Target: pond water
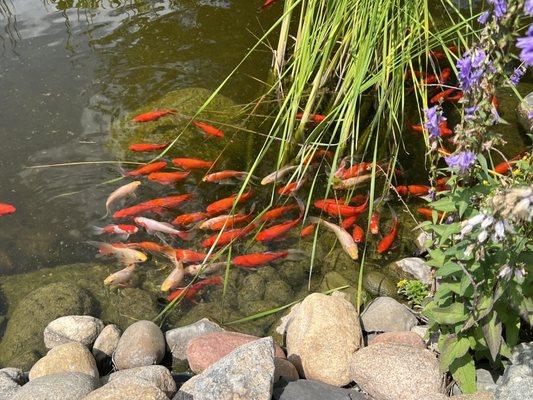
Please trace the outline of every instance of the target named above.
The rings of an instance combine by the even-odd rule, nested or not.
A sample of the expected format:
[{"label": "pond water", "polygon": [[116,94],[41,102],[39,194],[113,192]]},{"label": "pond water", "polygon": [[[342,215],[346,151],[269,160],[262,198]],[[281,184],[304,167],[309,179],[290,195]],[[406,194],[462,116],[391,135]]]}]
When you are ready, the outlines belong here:
[{"label": "pond water", "polygon": [[[66,282],[94,287],[97,282],[101,305],[115,302],[117,293],[103,291],[103,278],[120,268],[113,261],[95,264],[96,249],[85,242],[96,239],[87,227],[112,222],[100,220],[108,193],[124,183],[117,163],[39,168],[28,167],[61,163],[128,160],[135,162],[149,162],[150,156],[132,155],[126,151],[127,145],[141,138],[156,142],[180,132],[183,121],[178,118],[164,119],[146,130],[130,125],[131,116],[157,107],[178,107],[191,115],[230,72],[256,40],[279,15],[280,3],[266,13],[257,13],[259,1],[215,0],[150,1],[60,1],[0,0],[0,105],[3,117],[0,123],[0,202],[16,204],[17,212],[0,220],[0,313],[10,317],[13,306],[25,295],[51,282]],[[326,290],[356,281],[358,269],[336,245],[331,234],[322,231],[312,272],[308,262],[288,262],[251,271],[232,271],[223,304],[221,288],[211,289],[192,303],[185,304],[169,319],[169,323],[186,323],[207,316],[224,323],[288,303],[312,290]],[[252,159],[261,141],[243,131],[228,130],[223,142],[204,138],[190,128],[170,155],[217,160],[217,169],[244,169]],[[271,61],[271,51],[260,47],[224,88],[207,115],[230,124],[237,123],[233,114],[260,95]],[[376,254],[374,245],[369,251],[369,266],[365,288],[369,291],[395,295],[395,274],[389,270],[386,279],[371,267],[381,268],[399,257],[412,255],[415,218],[404,212],[397,242],[390,253],[383,257]],[[196,197],[179,212],[199,211],[214,200],[235,192],[238,186],[211,186],[200,183],[202,174],[194,173],[186,181],[173,188],[144,182],[138,200],[129,200],[128,204],[175,193],[193,193]],[[158,287],[171,268],[163,262],[152,260],[140,268],[136,285],[146,292],[155,309],[142,316],[130,310],[118,310],[132,319],[152,316],[162,309]],[[408,141],[401,161],[412,183],[424,183],[424,149],[421,141]],[[296,236],[268,247],[246,243],[236,247],[235,252],[260,251],[292,247],[311,253],[312,239],[301,240]],[[233,328],[260,335],[269,332],[274,319],[270,318],[254,324],[235,324]],[[257,200],[268,201],[271,189],[256,193]],[[382,232],[388,231],[391,222],[385,209]],[[507,115],[513,122],[514,99],[508,106]],[[149,240],[149,236],[137,235],[134,241]],[[274,158],[260,172],[269,172]],[[92,263],[83,265],[54,268],[74,263]],[[0,333],[6,327],[0,318]],[[200,250],[197,239],[192,247]]]}]

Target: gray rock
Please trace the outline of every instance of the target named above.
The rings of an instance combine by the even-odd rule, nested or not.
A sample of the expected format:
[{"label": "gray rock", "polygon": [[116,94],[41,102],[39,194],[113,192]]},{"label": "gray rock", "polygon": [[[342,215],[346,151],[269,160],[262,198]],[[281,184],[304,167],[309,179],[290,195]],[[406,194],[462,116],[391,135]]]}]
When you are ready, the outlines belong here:
[{"label": "gray rock", "polygon": [[121,336],[116,349],[113,355],[113,362],[117,370],[139,367],[157,364],[162,360],[165,352],[165,339],[159,327],[150,321],[138,321],[128,327]]},{"label": "gray rock", "polygon": [[68,372],[49,375],[34,379],[20,388],[10,400],[78,400],[83,398],[97,387],[97,381],[91,376],[80,373]]},{"label": "gray rock", "polygon": [[82,399],[84,400],[168,400],[168,398],[164,392],[154,386],[149,382],[139,378],[129,377],[125,377],[113,382],[110,382],[98,389],[92,392],[87,396]]},{"label": "gray rock", "polygon": [[88,349],[80,343],[76,342],[69,343],[57,346],[50,350],[46,356],[37,361],[31,369],[29,373],[29,381],[43,376],[66,372],[76,372],[85,374],[91,376],[97,381],[99,377],[99,373],[94,358]]},{"label": "gray rock", "polygon": [[485,369],[480,368],[476,370],[476,378],[477,390],[480,391],[495,392],[497,385],[497,381],[499,377],[498,375],[491,372]]},{"label": "gray rock", "polygon": [[431,280],[432,274],[431,267],[427,265],[423,259],[416,257],[409,257],[399,260],[395,261],[393,264],[398,268],[404,272],[410,275],[416,279],[428,285],[431,284]]},{"label": "gray rock", "polygon": [[289,382],[285,387],[278,387],[274,389],[273,400],[365,400],[369,398],[362,393],[357,391],[354,389],[345,389],[334,386],[318,381],[301,379],[293,382]]},{"label": "gray rock", "polygon": [[526,96],[522,100],[518,108],[518,113],[519,121],[522,126],[525,130],[529,132],[533,132],[533,119],[528,118],[529,114],[533,111],[533,91]]},{"label": "gray rock", "polygon": [[103,329],[98,336],[95,341],[92,349],[92,353],[97,363],[100,363],[112,356],[118,344],[121,335],[121,331],[115,324],[110,324]]},{"label": "gray rock", "polygon": [[174,357],[180,360],[186,360],[187,358],[186,350],[190,341],[195,338],[210,333],[222,331],[224,330],[219,325],[206,318],[204,318],[194,323],[167,331],[165,335],[167,344],[173,356]]},{"label": "gray rock", "polygon": [[495,391],[494,396],[495,400],[514,400],[529,399],[533,398],[533,342],[519,344],[515,348],[511,356],[512,364],[507,366],[501,379]]},{"label": "gray rock", "polygon": [[414,314],[408,308],[392,298],[388,297],[378,297],[366,307],[361,316],[363,328],[366,332],[381,332],[408,331],[412,328],[417,325],[418,321]]},{"label": "gray rock", "polygon": [[57,346],[71,342],[78,342],[88,347],[92,345],[104,327],[103,321],[91,316],[81,315],[71,315],[58,318],[50,322],[46,327],[44,331],[44,341],[46,348],[50,349]]},{"label": "gray rock", "polygon": [[426,243],[427,241],[432,239],[432,237],[430,233],[423,231],[414,239],[414,243],[418,250],[421,252],[427,251]]},{"label": "gray rock", "polygon": [[147,366],[118,371],[110,375],[108,381],[109,383],[113,382],[114,384],[127,378],[134,378],[138,380],[143,380],[162,391],[169,397],[173,396],[177,389],[176,384],[170,372],[166,367],[158,365],[150,365],[152,366]]},{"label": "gray rock", "polygon": [[411,332],[416,333],[421,336],[426,343],[428,348],[433,351],[438,352],[438,343],[439,333],[437,332],[429,333],[429,325],[418,325],[411,328]]},{"label": "gray rock", "polygon": [[271,400],[275,368],[274,361],[274,342],[270,336],[241,346],[208,368],[203,372],[187,381],[180,389],[173,399],[174,400]]},{"label": "gray rock", "polygon": [[13,396],[20,387],[23,382],[23,374],[22,370],[14,368],[5,368],[0,370],[0,400],[6,400]]}]

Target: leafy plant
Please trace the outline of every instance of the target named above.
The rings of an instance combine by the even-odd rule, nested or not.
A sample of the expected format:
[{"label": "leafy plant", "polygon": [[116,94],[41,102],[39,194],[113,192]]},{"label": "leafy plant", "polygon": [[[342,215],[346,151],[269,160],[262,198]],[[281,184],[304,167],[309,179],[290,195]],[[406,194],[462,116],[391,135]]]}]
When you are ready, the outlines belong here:
[{"label": "leafy plant", "polygon": [[420,308],[424,300],[428,297],[430,293],[428,289],[426,284],[418,280],[411,280],[401,279],[397,284],[398,289],[398,293],[403,296],[407,299],[409,305],[414,308]]}]

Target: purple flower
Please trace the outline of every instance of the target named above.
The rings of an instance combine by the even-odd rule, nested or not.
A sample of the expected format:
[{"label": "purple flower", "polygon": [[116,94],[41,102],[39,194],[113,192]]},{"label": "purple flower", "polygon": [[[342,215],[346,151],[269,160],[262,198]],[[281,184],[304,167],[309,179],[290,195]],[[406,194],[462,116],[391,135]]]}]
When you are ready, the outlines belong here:
[{"label": "purple flower", "polygon": [[459,72],[459,79],[461,88],[465,92],[469,92],[473,87],[478,85],[481,78],[485,72],[486,54],[483,50],[475,49],[472,52],[468,51],[463,54],[463,58],[457,61],[457,68]]},{"label": "purple flower", "polygon": [[528,119],[533,119],[533,111],[530,111],[528,114]]},{"label": "purple flower", "polygon": [[466,171],[474,164],[476,156],[473,152],[469,151],[464,151],[444,158],[449,167],[454,168],[458,168],[462,174]]},{"label": "purple flower", "polygon": [[481,24],[484,25],[487,23],[489,16],[490,15],[488,11],[485,11],[479,16],[477,21]]},{"label": "purple flower", "polygon": [[524,74],[525,70],[520,67],[516,67],[518,68],[515,68],[512,74],[509,79],[509,80],[513,86],[516,86],[517,85]]},{"label": "purple flower", "polygon": [[489,0],[489,3],[493,4],[494,8],[494,14],[497,19],[499,19],[504,16],[504,15],[507,11],[507,4],[506,0]]},{"label": "purple flower", "polygon": [[533,24],[529,28],[525,37],[517,39],[516,46],[521,49],[520,57],[525,64],[526,67],[533,65]]},{"label": "purple flower", "polygon": [[440,133],[440,126],[441,122],[445,121],[446,119],[442,114],[442,110],[439,106],[435,106],[424,110],[424,113],[426,118],[426,122],[424,123],[424,127],[428,130],[430,139],[435,139],[439,137]]},{"label": "purple flower", "polygon": [[532,14],[533,16],[533,0],[526,0],[524,6],[524,11],[531,16]]}]

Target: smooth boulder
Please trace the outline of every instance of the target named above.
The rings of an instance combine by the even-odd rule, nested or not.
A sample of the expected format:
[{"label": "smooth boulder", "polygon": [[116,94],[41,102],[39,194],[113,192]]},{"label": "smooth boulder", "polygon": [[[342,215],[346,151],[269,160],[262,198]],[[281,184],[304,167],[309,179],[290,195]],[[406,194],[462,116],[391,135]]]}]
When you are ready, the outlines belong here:
[{"label": "smooth boulder", "polygon": [[422,259],[417,257],[409,257],[393,262],[394,266],[414,278],[428,285],[431,284],[432,275],[432,271],[430,266]]},{"label": "smooth boulder", "polygon": [[379,334],[370,339],[368,345],[373,345],[379,343],[387,343],[410,346],[417,347],[422,349],[426,349],[426,344],[422,337],[416,333],[411,331],[403,331],[399,332],[387,332]]},{"label": "smooth boulder", "polygon": [[117,370],[127,369],[132,368],[157,364],[162,360],[165,352],[165,340],[163,334],[158,326],[150,321],[138,321],[129,326],[121,336],[117,346],[113,355],[113,362]]},{"label": "smooth boulder", "polygon": [[110,324],[103,329],[98,336],[95,341],[92,349],[92,353],[98,363],[100,363],[112,356],[118,344],[121,335],[121,331],[115,324]]},{"label": "smooth boulder", "polygon": [[375,400],[419,400],[423,398],[442,393],[442,387],[443,377],[439,369],[439,364],[437,359],[431,351],[414,347],[387,343],[380,343],[363,348],[354,354],[352,359],[351,370],[351,378],[367,393]]},{"label": "smooth boulder", "polygon": [[43,376],[32,380],[20,388],[10,400],[77,400],[82,399],[97,387],[97,381],[91,376],[85,374],[72,372],[61,373]]},{"label": "smooth boulder", "polygon": [[206,318],[202,318],[202,319],[192,324],[170,330],[165,333],[166,341],[174,358],[181,360],[187,360],[187,347],[190,341],[198,337],[211,333],[225,331],[219,325]]},{"label": "smooth boulder", "polygon": [[314,293],[306,297],[296,310],[294,315],[286,327],[286,342],[288,358],[297,368],[301,376],[310,379],[318,380],[336,386],[344,386],[350,382],[349,368],[351,357],[361,347],[362,339],[362,333],[357,312],[351,303],[347,301],[342,293],[336,292],[330,296],[319,293]]},{"label": "smooth boulder", "polygon": [[287,383],[287,385],[275,388],[273,399],[276,400],[367,400],[368,397],[354,389],[349,389],[339,388],[319,381],[302,379],[296,381]]},{"label": "smooth boulder", "polygon": [[418,321],[416,317],[407,307],[390,297],[378,297],[366,307],[361,316],[362,327],[367,332],[382,332],[409,331],[413,327],[417,325]]},{"label": "smooth boulder", "polygon": [[115,382],[122,381],[133,378],[139,380],[143,380],[162,391],[169,397],[173,396],[177,389],[176,384],[170,372],[166,367],[159,365],[153,365],[141,367],[133,368],[112,373],[108,378],[108,382]]},{"label": "smooth boulder", "polygon": [[176,400],[271,400],[272,394],[275,367],[274,360],[275,349],[272,337],[266,337],[240,346],[198,375],[185,382],[173,399]]},{"label": "smooth boulder", "polygon": [[71,342],[78,342],[88,347],[92,345],[104,327],[103,321],[91,316],[81,315],[71,315],[58,318],[50,322],[46,327],[44,331],[44,342],[47,349],[53,348],[57,346]]},{"label": "smooth boulder", "polygon": [[133,378],[130,377],[118,380],[114,382],[110,382],[92,392],[87,396],[82,399],[84,400],[168,400],[168,398],[163,391],[155,387],[145,380]]}]

